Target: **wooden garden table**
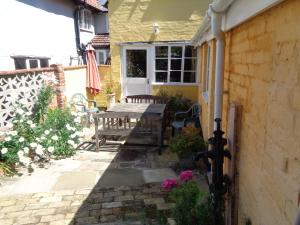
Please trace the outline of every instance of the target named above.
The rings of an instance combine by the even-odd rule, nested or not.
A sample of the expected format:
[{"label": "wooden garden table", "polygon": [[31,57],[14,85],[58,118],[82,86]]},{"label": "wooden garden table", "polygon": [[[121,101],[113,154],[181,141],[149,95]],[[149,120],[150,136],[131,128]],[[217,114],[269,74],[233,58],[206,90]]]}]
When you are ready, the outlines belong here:
[{"label": "wooden garden table", "polygon": [[140,114],[144,117],[148,116],[155,119],[158,123],[158,127],[157,127],[159,135],[158,136],[158,141],[159,153],[161,153],[161,149],[163,144],[163,130],[164,114],[166,106],[166,104],[158,104],[138,103],[117,103],[110,107],[107,111],[107,112],[126,113],[135,113]]}]

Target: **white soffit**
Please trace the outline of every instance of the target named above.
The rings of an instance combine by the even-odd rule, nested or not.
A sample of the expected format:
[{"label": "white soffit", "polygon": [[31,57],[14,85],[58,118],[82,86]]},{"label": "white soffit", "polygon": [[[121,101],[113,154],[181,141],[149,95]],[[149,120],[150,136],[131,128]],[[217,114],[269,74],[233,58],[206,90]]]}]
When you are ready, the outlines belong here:
[{"label": "white soffit", "polygon": [[224,30],[227,31],[249,19],[266,10],[270,8],[283,1],[284,0],[235,0],[228,10],[226,14],[224,26]]}]

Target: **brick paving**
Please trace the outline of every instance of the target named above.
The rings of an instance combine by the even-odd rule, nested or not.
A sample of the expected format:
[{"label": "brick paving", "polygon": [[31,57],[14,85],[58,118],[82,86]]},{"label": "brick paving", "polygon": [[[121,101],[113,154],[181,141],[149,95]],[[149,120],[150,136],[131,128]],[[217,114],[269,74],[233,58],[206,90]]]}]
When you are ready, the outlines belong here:
[{"label": "brick paving", "polygon": [[[150,170],[150,176],[155,170],[155,174],[164,172],[161,169],[164,163],[156,164],[160,161],[154,156],[156,153],[132,154],[126,155],[115,152],[101,152],[97,153],[82,151],[72,158],[63,160],[55,161],[44,168],[37,168],[33,174],[25,174],[20,177],[7,178],[0,180],[1,184],[0,189],[0,225],[22,225],[28,224],[51,225],[75,225],[79,224],[90,225],[122,225],[157,224],[155,220],[159,214],[159,211],[164,211],[164,214],[168,213],[174,205],[165,202],[165,197],[166,193],[160,189],[160,182],[146,182],[149,172],[147,176],[141,179],[142,183],[137,182],[138,178],[133,176],[138,175]],[[113,186],[109,188],[103,186],[103,182],[112,184]],[[121,174],[116,175],[116,171],[121,171]],[[136,171],[130,175],[126,172]],[[132,185],[128,185],[127,179],[129,180]],[[154,165],[158,165],[158,169],[156,170]],[[127,185],[118,185],[123,182]],[[143,154],[147,155],[146,159]]]},{"label": "brick paving", "polygon": [[79,224],[100,224],[104,225],[115,224],[144,224],[155,219],[157,215],[156,212],[160,208],[166,212],[174,206],[172,203],[166,203],[164,198],[166,193],[162,191],[159,184],[147,184],[141,186],[100,189],[69,191],[61,191],[42,193],[29,194],[16,196],[4,197],[0,198],[0,225],[23,224],[58,225],[68,224],[72,225]]}]

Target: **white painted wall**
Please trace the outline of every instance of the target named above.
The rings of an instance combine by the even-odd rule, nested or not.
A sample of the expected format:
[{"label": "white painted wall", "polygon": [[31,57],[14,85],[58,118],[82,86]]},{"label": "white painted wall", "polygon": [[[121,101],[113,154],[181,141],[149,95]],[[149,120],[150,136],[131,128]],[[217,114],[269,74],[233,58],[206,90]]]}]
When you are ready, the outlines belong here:
[{"label": "white painted wall", "polygon": [[51,57],[50,63],[62,63],[65,65],[69,65],[70,56],[77,56],[76,47],[74,20],[73,15],[75,8],[73,1],[61,0],[2,0],[0,10],[0,25],[1,29],[0,42],[0,70],[10,70],[14,69],[14,61],[9,57],[15,55],[25,55],[44,56]]},{"label": "white painted wall", "polygon": [[223,26],[224,30],[228,30],[244,22],[249,19],[266,10],[281,2],[282,0],[235,0],[231,6],[226,14]]}]

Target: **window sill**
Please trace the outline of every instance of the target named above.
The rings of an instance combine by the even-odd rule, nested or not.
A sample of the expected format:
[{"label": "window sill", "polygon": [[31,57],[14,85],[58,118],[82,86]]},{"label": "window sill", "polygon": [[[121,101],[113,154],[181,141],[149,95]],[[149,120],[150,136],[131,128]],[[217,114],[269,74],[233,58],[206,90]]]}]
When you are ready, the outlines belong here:
[{"label": "window sill", "polygon": [[202,97],[203,97],[206,103],[208,103],[209,97],[208,91],[202,93]]},{"label": "window sill", "polygon": [[151,84],[151,85],[162,86],[197,86],[198,88],[199,84],[197,83],[162,83],[154,82],[152,83]]},{"label": "window sill", "polygon": [[91,33],[93,33],[93,30],[91,28],[90,30],[88,29],[80,28],[80,31]]}]

